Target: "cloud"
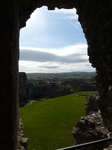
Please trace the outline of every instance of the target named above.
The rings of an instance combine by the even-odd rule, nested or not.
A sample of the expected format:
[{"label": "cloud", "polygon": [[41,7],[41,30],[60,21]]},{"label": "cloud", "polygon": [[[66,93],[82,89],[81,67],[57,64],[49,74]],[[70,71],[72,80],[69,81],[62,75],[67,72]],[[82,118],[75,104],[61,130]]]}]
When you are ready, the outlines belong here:
[{"label": "cloud", "polygon": [[65,47],[59,48],[40,48],[26,47],[20,47],[20,52],[24,50],[31,51],[37,51],[49,53],[60,56],[64,56],[72,54],[82,54],[87,55],[87,44],[77,44],[73,45],[70,45]]},{"label": "cloud", "polygon": [[66,20],[68,20],[69,23],[76,28],[80,30],[81,28],[81,26],[79,22],[78,21],[78,15],[76,13],[76,9],[75,8],[71,9],[59,9],[57,8],[53,11],[51,12],[57,14],[62,14],[62,18]]},{"label": "cloud", "polygon": [[49,48],[53,48],[55,47],[57,48],[69,45],[80,42],[80,41],[85,43],[85,38],[79,23],[77,19],[78,17],[76,14],[76,10],[74,9],[60,9],[60,10],[56,8],[56,10],[54,11],[48,11],[46,7],[42,7],[35,10],[33,14],[32,12],[31,18],[27,21],[27,24],[25,28],[21,29],[20,34],[20,46],[25,46],[40,47],[45,48],[45,47]]},{"label": "cloud", "polygon": [[42,62],[44,63],[39,62],[27,61],[21,61],[20,59],[19,64],[19,71],[22,72],[32,73],[33,72],[48,73],[53,73],[66,72],[81,71],[85,71],[89,72],[94,71],[96,70],[89,65],[89,62],[83,63],[72,63],[68,64],[66,63],[50,62],[52,63],[48,62]]},{"label": "cloud", "polygon": [[77,45],[72,45],[56,49],[42,48],[23,47],[20,47],[20,58],[19,65],[20,71],[31,72],[49,72],[53,73],[60,72],[64,72],[81,71],[93,71],[93,69],[89,64],[89,62],[87,54],[87,44],[75,44]]},{"label": "cloud", "polygon": [[[34,50],[22,49],[20,52],[20,60],[30,61],[41,62],[55,62],[66,63],[70,64],[68,63],[84,63],[88,61],[88,59],[86,55],[82,52],[82,53],[69,54],[62,56],[61,54],[60,56],[55,54],[54,52],[54,54],[49,52],[44,52],[36,50]],[[59,50],[58,52],[60,52]]]},{"label": "cloud", "polygon": [[78,19],[78,15],[76,13],[76,9],[75,8],[71,9],[61,9],[55,8],[55,10],[51,12],[54,13],[63,14],[65,16],[69,19],[72,20],[77,20]]},{"label": "cloud", "polygon": [[49,66],[45,65],[41,65],[37,67],[39,68],[43,68],[52,69],[56,69],[60,67],[58,66]]},{"label": "cloud", "polygon": [[20,35],[20,54],[19,69],[20,71],[31,72],[61,72],[82,71],[86,71],[84,70],[90,71],[94,69],[88,65],[89,63],[87,53],[87,44],[80,44],[82,43],[86,43],[85,40],[84,36],[83,36],[81,27],[77,20],[78,17],[75,9],[57,9],[57,7],[55,11],[48,11],[46,7],[42,7],[41,9],[37,9],[31,16],[31,20],[30,18],[27,23],[27,27],[21,30],[22,31]]}]

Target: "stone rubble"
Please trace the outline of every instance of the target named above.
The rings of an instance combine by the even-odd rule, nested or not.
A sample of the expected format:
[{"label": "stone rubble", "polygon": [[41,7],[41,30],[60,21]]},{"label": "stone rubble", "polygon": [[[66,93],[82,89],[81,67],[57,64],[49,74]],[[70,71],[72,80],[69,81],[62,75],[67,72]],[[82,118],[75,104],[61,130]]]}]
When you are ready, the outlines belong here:
[{"label": "stone rubble", "polygon": [[[102,117],[98,107],[97,102],[98,94],[94,95],[89,95],[87,96],[87,100],[85,109],[86,115],[85,117],[81,117],[81,119],[77,121],[76,127],[73,127],[72,132],[72,134],[75,139],[75,144],[80,144],[85,143],[102,139],[109,138],[112,134],[108,129],[104,126]],[[85,148],[80,149],[82,150],[100,150],[111,150],[111,147],[110,142],[104,142],[104,143],[90,146]],[[107,149],[105,148],[108,147]]]},{"label": "stone rubble", "polygon": [[25,138],[24,135],[24,129],[23,124],[21,119],[19,119],[18,133],[18,139],[17,150],[28,150],[28,138]]}]

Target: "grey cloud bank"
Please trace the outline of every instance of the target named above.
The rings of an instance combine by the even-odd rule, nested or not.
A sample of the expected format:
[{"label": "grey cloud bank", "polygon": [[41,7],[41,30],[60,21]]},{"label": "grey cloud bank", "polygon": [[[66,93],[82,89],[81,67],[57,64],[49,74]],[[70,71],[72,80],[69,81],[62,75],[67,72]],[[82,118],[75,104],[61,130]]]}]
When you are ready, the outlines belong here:
[{"label": "grey cloud bank", "polygon": [[43,62],[53,62],[66,63],[70,64],[71,63],[84,63],[88,62],[88,60],[85,56],[84,54],[71,54],[64,56],[60,56],[53,54],[52,54],[48,52],[43,52],[31,50],[26,50],[22,49],[20,52],[20,60],[28,61]]},{"label": "grey cloud bank", "polygon": [[45,66],[40,65],[42,66],[38,66],[38,68],[43,68],[52,69],[56,69],[60,67],[58,66],[51,66],[43,65]]}]

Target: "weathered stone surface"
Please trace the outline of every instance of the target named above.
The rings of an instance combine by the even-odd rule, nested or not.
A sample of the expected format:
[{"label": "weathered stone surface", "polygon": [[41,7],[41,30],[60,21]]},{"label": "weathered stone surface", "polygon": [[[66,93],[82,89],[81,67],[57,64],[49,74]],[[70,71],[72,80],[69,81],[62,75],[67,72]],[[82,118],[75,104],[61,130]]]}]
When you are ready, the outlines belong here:
[{"label": "weathered stone surface", "polygon": [[88,95],[87,98],[85,109],[86,115],[88,115],[92,113],[93,112],[98,112],[98,108],[99,110],[98,105],[99,94],[94,94],[96,95]]},{"label": "weathered stone surface", "polygon": [[[111,40],[112,26],[111,28],[112,23],[111,18],[112,14],[111,10],[112,8],[112,4],[110,0],[106,1],[100,0],[97,1],[97,4],[95,0],[94,0],[92,1],[85,1],[85,3],[81,3],[80,5],[77,5],[77,12],[79,16],[79,21],[81,24],[87,40],[88,46],[88,50],[89,60],[93,67],[97,68],[96,69],[97,74],[96,79],[96,87],[99,93],[98,106],[100,108],[103,119],[104,124],[111,132],[112,130],[112,124],[111,126],[112,118],[112,88],[111,90],[112,84],[112,64],[111,62],[112,58],[111,47],[112,43]],[[88,10],[88,12],[91,17],[88,16],[87,12]],[[95,12],[94,14],[92,13]]]},{"label": "weathered stone surface", "polygon": [[23,120],[19,119],[18,133],[18,138],[17,149],[20,150],[28,150],[28,146],[27,148],[28,144],[28,138],[25,138],[24,135],[24,128],[22,122],[22,121]]},{"label": "weathered stone surface", "polygon": [[[73,128],[72,133],[72,134],[75,139],[75,144],[79,144],[93,141],[109,137],[106,135],[110,132],[109,131],[108,129],[104,127],[102,118],[100,114],[96,113],[92,113],[92,114],[85,116],[87,117],[82,117],[77,123],[76,128]],[[90,146],[82,149],[80,150],[102,150],[103,148],[108,146],[110,144],[106,143],[102,143],[104,144],[99,144]]]},{"label": "weathered stone surface", "polygon": [[[104,150],[112,150],[112,141],[108,142],[110,143],[108,147],[103,149]],[[112,136],[112,132],[109,132],[107,136],[109,137],[107,138],[111,138]]]}]

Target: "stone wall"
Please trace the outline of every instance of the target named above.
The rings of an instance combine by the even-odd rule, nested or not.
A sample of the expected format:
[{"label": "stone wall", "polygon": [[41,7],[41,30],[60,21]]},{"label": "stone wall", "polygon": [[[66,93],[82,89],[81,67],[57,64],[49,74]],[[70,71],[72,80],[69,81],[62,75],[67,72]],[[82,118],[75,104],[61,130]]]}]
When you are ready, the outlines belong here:
[{"label": "stone wall", "polygon": [[25,99],[26,97],[26,92],[27,80],[26,73],[24,72],[20,72],[19,75],[19,99]]},{"label": "stone wall", "polygon": [[65,88],[62,90],[60,90],[58,84],[56,83],[47,84],[35,86],[34,87],[32,83],[27,83],[27,77],[25,72],[20,72],[19,75],[19,99],[21,100],[25,100],[25,99],[29,100],[34,99],[51,98],[62,96],[69,94],[75,93],[73,92],[75,91],[71,91],[70,88],[65,89]]},{"label": "stone wall", "polygon": [[95,91],[96,90],[94,86],[92,85],[88,85],[84,84],[80,86],[80,91]]},{"label": "stone wall", "polygon": [[[98,93],[95,95],[89,95],[87,96],[87,100],[85,109],[86,115],[85,117],[81,117],[81,119],[77,121],[76,127],[73,127],[72,134],[75,139],[75,145],[85,143],[102,139],[108,138],[112,136],[112,133],[104,126],[103,121],[100,110],[99,110],[98,106],[98,102],[99,94]],[[90,146],[83,148],[80,149],[82,150],[99,150],[103,150],[103,148],[110,147],[111,142],[106,142],[102,143],[101,145],[101,143]],[[109,148],[108,150],[110,150]]]},{"label": "stone wall", "polygon": [[[100,114],[95,112],[94,113],[90,113],[92,114],[85,116],[87,117],[82,117],[77,123],[76,127],[74,128],[73,128],[72,132],[73,136],[75,139],[75,143],[76,145],[79,144],[85,143],[98,140],[106,138],[108,138],[108,136],[109,132],[107,128],[104,127],[102,118]],[[109,143],[107,142],[103,142],[105,143],[102,143],[83,148],[80,150],[103,150],[103,148],[105,148],[109,146]]]},{"label": "stone wall", "polygon": [[99,110],[100,112],[98,105],[99,94],[98,93],[93,95],[88,95],[87,98],[85,107],[85,111],[86,115],[89,115],[93,112],[97,112],[97,114]]},{"label": "stone wall", "polygon": [[97,76],[96,77],[96,87],[99,93],[98,106],[100,108],[103,119],[104,124],[111,132],[112,130],[112,115],[111,117],[112,111],[112,87],[111,89],[112,83],[112,62],[111,64],[112,58],[111,48],[112,42],[111,43],[112,23],[112,4],[110,0],[105,1],[101,0],[98,0],[96,3],[96,0],[92,0],[92,1],[85,0],[84,3],[78,2],[81,3],[77,5],[77,12],[79,16],[79,21],[81,24],[87,40],[88,46],[88,50],[89,60],[93,67],[97,68],[96,69]]},{"label": "stone wall", "polygon": [[18,133],[17,147],[17,150],[28,150],[28,138],[25,138],[24,131],[24,129],[23,124],[21,119],[19,119]]}]

